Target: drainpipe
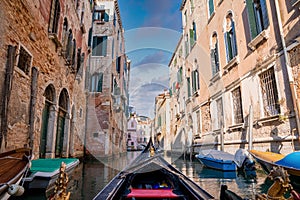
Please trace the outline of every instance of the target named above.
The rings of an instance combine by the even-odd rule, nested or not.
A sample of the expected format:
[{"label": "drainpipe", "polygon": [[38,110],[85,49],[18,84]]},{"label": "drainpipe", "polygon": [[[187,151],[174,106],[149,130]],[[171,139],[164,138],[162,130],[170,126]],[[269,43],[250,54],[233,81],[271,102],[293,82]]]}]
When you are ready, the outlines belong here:
[{"label": "drainpipe", "polygon": [[276,12],[278,23],[280,33],[281,41],[283,48],[284,55],[287,73],[288,74],[288,78],[291,91],[292,99],[293,101],[296,118],[298,133],[299,134],[300,127],[299,114],[300,107],[298,103],[297,102],[297,95],[293,77],[292,74],[290,61],[289,59],[285,41],[284,36],[282,23],[280,13],[279,7],[278,0],[274,0],[275,4]]}]

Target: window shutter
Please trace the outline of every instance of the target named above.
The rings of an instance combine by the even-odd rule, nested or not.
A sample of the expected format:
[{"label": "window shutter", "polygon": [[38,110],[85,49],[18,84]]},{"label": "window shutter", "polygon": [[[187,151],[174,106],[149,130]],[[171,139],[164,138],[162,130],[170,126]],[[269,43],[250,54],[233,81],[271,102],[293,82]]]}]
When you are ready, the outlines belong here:
[{"label": "window shutter", "polygon": [[53,33],[57,33],[58,31],[58,25],[60,14],[60,5],[59,0],[56,0],[55,7],[54,20],[53,25],[53,29],[52,31]]},{"label": "window shutter", "polygon": [[74,38],[73,42],[73,46],[71,60],[72,58],[71,63],[73,65],[74,71],[76,66],[76,64],[75,66],[76,62],[76,41]]},{"label": "window shutter", "polygon": [[194,42],[194,33],[193,29],[190,29],[190,48],[193,46]]},{"label": "window shutter", "polygon": [[219,57],[218,53],[219,55],[218,50],[218,44],[216,41],[214,52],[215,61],[216,71],[217,73],[219,70]]},{"label": "window shutter", "polygon": [[104,15],[104,21],[107,22],[109,21],[109,16],[107,12],[109,11],[106,11]]},{"label": "window shutter", "polygon": [[99,37],[95,36],[93,38],[92,50],[92,54],[93,56],[97,55],[96,49],[97,51],[98,41],[97,43],[98,38]]},{"label": "window shutter", "polygon": [[231,47],[229,46],[232,46],[228,43],[230,43],[230,39],[229,41],[228,38],[229,33],[227,32],[224,33],[224,38],[226,50],[226,55],[227,61],[228,63],[231,59],[230,55]]},{"label": "window shutter", "polygon": [[248,12],[248,17],[250,29],[251,37],[252,39],[256,37],[258,34],[257,28],[256,25],[254,10],[253,4],[253,0],[246,0],[246,5]]},{"label": "window shutter", "polygon": [[102,92],[103,84],[103,73],[100,73],[98,76],[98,83],[97,92]]},{"label": "window shutter", "polygon": [[88,46],[91,47],[92,37],[92,28],[89,29],[88,40]]},{"label": "window shutter", "polygon": [[199,75],[198,71],[196,69],[195,73],[196,81],[196,90],[199,90],[200,88]]},{"label": "window shutter", "polygon": [[234,58],[237,54],[237,48],[236,35],[235,24],[232,20],[232,44],[233,56]]},{"label": "window shutter", "polygon": [[187,85],[188,93],[188,97],[192,96],[191,95],[191,88],[190,81],[190,77],[187,77]]},{"label": "window shutter", "polygon": [[268,13],[267,8],[266,1],[264,0],[260,0],[261,7],[262,11],[263,19],[263,24],[265,30],[269,25]]},{"label": "window shutter", "polygon": [[105,56],[107,55],[107,36],[103,36],[105,37],[102,37],[102,54],[100,55]]},{"label": "window shutter", "polygon": [[209,7],[210,17],[214,11],[214,5],[213,0],[209,0]]},{"label": "window shutter", "polygon": [[192,89],[194,93],[196,90],[196,80],[195,71],[193,71],[192,74]]},{"label": "window shutter", "polygon": [[52,0],[50,15],[49,25],[48,30],[49,33],[52,33],[53,31],[53,24],[55,16],[55,4],[56,0]]},{"label": "window shutter", "polygon": [[210,52],[211,56],[211,61],[212,71],[212,75],[216,74],[216,70],[215,55],[215,49],[211,49],[211,54]]},{"label": "window shutter", "polygon": [[197,39],[196,28],[196,24],[197,23],[193,22],[193,38],[195,42]]}]

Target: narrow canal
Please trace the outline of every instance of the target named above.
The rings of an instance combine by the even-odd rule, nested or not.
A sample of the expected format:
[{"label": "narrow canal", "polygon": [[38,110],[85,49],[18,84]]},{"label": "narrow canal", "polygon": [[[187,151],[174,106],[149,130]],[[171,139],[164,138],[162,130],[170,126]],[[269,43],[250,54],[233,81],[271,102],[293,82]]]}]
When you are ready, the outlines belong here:
[{"label": "narrow canal", "polygon": [[[244,198],[254,199],[256,193],[266,192],[271,183],[266,181],[266,175],[261,171],[257,171],[255,175],[251,174],[244,174],[233,172],[224,173],[224,172],[203,168],[201,164],[196,160],[193,161],[185,160],[175,157],[166,156],[165,159],[182,172],[193,180],[217,199],[219,199],[220,188],[222,184],[227,184],[228,188]],[[129,152],[123,156],[115,157],[110,160],[91,160],[82,162],[74,171],[70,177],[69,190],[71,193],[71,200],[91,200],[115,175],[135,158],[140,152]],[[35,194],[29,194],[21,199],[35,200],[36,199],[41,200],[46,199],[44,194],[33,193]]]}]

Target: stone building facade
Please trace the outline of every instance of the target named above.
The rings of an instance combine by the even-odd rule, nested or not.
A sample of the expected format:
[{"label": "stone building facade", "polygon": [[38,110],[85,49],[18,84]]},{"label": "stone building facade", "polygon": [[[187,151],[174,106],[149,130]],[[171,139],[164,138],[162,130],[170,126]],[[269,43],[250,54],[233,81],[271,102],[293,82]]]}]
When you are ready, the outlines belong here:
[{"label": "stone building facade", "polygon": [[299,47],[299,1],[270,1],[266,0],[254,1],[210,0],[206,1],[196,0],[183,0],[181,5],[183,29],[182,37],[170,62],[170,89],[175,92],[171,100],[171,109],[177,112],[171,112],[171,121],[178,121],[170,124],[175,136],[173,143],[181,133],[187,140],[181,140],[186,148],[193,146],[200,148],[219,148],[234,153],[237,148],[252,148],[277,152],[289,152],[300,148],[299,143],[299,102],[297,98],[299,91],[297,84],[299,80],[298,72],[299,62],[296,55]]},{"label": "stone building facade", "polygon": [[108,0],[104,1],[96,1],[93,16],[93,25],[90,31],[92,52],[89,63],[88,98],[87,106],[88,110],[86,140],[86,145],[88,152],[92,154],[96,157],[111,156],[111,155],[121,153],[126,151],[126,136],[128,113],[128,89],[130,66],[130,60],[127,59],[125,52],[124,33],[117,0]]},{"label": "stone building facade", "polygon": [[1,58],[0,74],[1,86],[0,90],[1,100],[0,106],[1,114],[1,152],[26,146],[31,147],[35,158],[74,157],[82,156],[84,151],[84,145],[86,99],[84,85],[87,58],[89,54],[88,41],[88,31],[91,26],[91,10],[93,3],[87,0],[37,0],[33,1],[25,0],[17,0],[13,1],[0,1],[1,14],[0,60]]},{"label": "stone building facade", "polygon": [[154,137],[155,141],[159,146],[165,150],[170,151],[171,149],[171,140],[172,136],[169,129],[170,129],[170,115],[167,114],[170,112],[170,95],[168,91],[164,91],[166,92],[162,93],[155,97],[155,110],[154,129],[154,133],[155,133]]}]

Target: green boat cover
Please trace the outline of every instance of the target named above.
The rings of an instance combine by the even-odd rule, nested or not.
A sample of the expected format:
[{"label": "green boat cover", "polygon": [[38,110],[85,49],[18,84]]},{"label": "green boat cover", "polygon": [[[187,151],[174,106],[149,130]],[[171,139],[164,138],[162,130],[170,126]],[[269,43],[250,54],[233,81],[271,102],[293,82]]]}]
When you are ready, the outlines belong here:
[{"label": "green boat cover", "polygon": [[54,172],[55,170],[59,170],[61,163],[64,162],[67,166],[72,163],[74,162],[78,162],[78,159],[74,158],[56,158],[54,159],[41,159],[33,160],[32,159],[31,164],[32,162],[30,170],[32,172]]}]

